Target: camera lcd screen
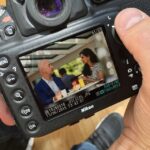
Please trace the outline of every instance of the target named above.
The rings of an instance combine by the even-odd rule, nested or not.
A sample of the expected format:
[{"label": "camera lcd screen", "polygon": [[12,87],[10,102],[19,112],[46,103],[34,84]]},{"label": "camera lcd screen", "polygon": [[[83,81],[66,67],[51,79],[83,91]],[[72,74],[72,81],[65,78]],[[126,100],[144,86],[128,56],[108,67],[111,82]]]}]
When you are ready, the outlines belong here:
[{"label": "camera lcd screen", "polygon": [[111,92],[120,87],[120,84],[118,76],[116,72],[113,60],[105,38],[104,33],[101,27],[91,30],[85,32],[74,36],[64,40],[54,42],[47,45],[38,49],[33,52],[20,57],[19,58],[27,78],[29,82],[38,105],[41,111],[44,115],[44,119],[48,120],[50,119],[89,103],[93,101],[101,101],[101,98]]}]

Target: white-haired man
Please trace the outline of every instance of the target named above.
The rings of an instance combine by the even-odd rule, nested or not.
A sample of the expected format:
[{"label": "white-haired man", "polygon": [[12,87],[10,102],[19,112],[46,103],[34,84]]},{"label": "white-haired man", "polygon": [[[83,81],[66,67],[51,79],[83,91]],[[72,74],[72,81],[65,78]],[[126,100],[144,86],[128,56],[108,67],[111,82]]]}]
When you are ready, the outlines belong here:
[{"label": "white-haired man", "polygon": [[61,78],[54,76],[53,75],[54,71],[54,67],[50,64],[48,60],[41,60],[38,65],[39,72],[41,76],[41,80],[39,82],[35,87],[35,91],[37,94],[39,102],[44,106],[46,106],[54,102],[55,101],[59,100],[61,97],[61,90],[65,89],[65,87],[61,79]]}]

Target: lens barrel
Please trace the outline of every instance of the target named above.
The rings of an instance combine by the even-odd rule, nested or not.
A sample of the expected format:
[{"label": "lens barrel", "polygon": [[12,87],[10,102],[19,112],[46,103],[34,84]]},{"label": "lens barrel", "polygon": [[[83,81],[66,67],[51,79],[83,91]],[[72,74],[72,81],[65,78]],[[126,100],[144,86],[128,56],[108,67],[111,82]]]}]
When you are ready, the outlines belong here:
[{"label": "lens barrel", "polygon": [[27,3],[27,10],[29,14],[32,18],[33,19],[38,23],[44,26],[50,27],[54,27],[62,24],[68,19],[71,13],[72,5],[71,1],[69,0],[28,0]]}]

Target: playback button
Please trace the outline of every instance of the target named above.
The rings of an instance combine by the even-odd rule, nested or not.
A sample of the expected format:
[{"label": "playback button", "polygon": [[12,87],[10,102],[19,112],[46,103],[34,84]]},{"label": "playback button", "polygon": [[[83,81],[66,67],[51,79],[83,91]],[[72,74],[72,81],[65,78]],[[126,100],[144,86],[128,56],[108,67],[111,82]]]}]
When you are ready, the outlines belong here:
[{"label": "playback button", "polygon": [[16,83],[17,81],[17,75],[13,73],[10,73],[6,75],[5,80],[7,84],[12,85]]}]

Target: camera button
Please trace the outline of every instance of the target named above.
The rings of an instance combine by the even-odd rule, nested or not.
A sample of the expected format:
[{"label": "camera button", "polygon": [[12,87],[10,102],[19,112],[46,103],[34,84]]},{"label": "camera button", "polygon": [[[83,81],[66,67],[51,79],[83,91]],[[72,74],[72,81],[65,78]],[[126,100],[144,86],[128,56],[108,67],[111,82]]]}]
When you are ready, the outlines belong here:
[{"label": "camera button", "polygon": [[27,116],[31,115],[32,112],[31,107],[32,106],[25,105],[27,106],[23,106],[20,111],[21,115],[24,117],[29,117]]},{"label": "camera button", "polygon": [[9,25],[5,27],[4,31],[7,36],[13,36],[14,35],[16,30],[15,27],[16,26],[10,25]]},{"label": "camera button", "polygon": [[9,63],[9,59],[5,56],[0,56],[0,68],[4,68],[8,67]]},{"label": "camera button", "polygon": [[132,73],[127,76],[132,79],[134,78],[134,74]]},{"label": "camera button", "polygon": [[29,131],[33,131],[37,130],[38,126],[38,122],[34,120],[30,121],[29,121],[27,125],[27,128]]},{"label": "camera button", "polygon": [[7,83],[7,84],[12,85],[16,83],[17,82],[17,78],[16,74],[12,73],[11,73],[7,75],[5,79]]},{"label": "camera button", "polygon": [[137,64],[135,65],[134,66],[134,70],[135,74],[141,74],[141,69],[139,65]]},{"label": "camera button", "polygon": [[139,89],[139,85],[137,84],[135,84],[131,86],[133,92],[134,91],[135,91]]},{"label": "camera button", "polygon": [[129,74],[133,72],[133,69],[132,68],[128,68],[127,72],[129,73]]},{"label": "camera button", "polygon": [[19,90],[15,91],[13,95],[15,100],[15,101],[19,102],[23,100],[25,96],[24,92],[22,90]]}]

